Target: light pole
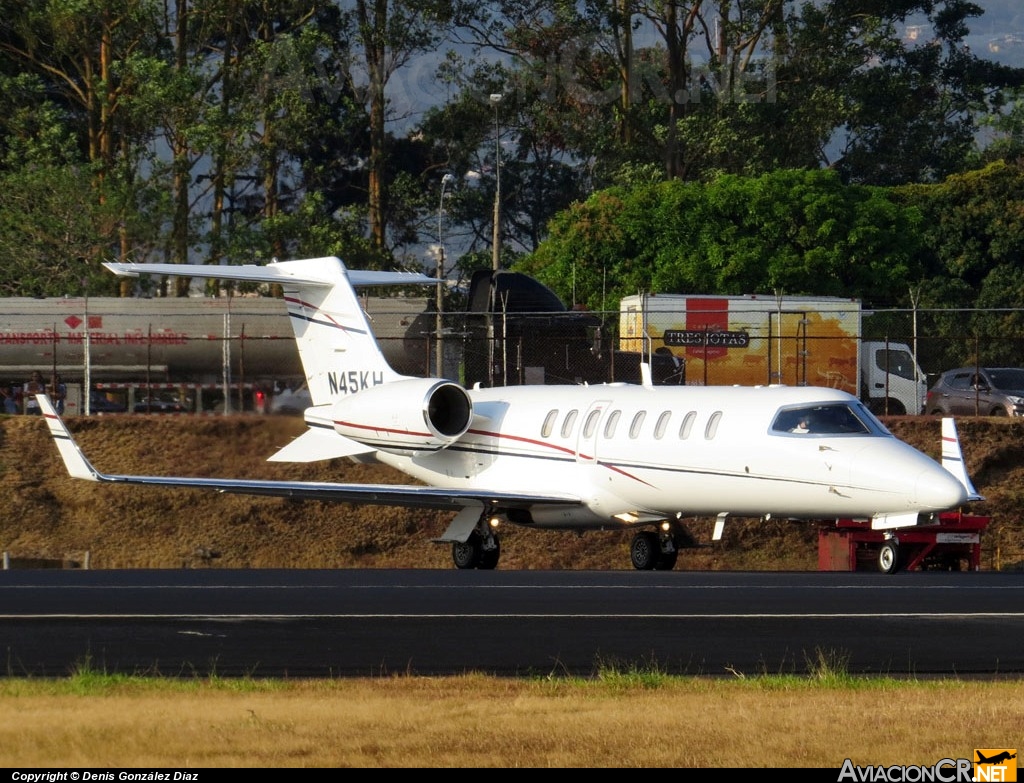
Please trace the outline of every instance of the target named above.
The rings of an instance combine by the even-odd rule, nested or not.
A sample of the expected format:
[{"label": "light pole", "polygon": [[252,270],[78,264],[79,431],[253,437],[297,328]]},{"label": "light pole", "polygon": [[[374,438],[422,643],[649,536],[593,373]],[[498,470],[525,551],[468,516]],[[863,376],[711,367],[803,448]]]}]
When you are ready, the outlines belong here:
[{"label": "light pole", "polygon": [[82,277],[83,294],[84,322],[83,362],[84,366],[83,389],[84,404],[82,408],[86,416],[91,415],[91,356],[88,304],[88,277]]},{"label": "light pole", "polygon": [[501,164],[499,123],[498,108],[503,98],[503,93],[491,93],[490,100],[495,109],[496,180],[493,225],[492,252],[492,270],[497,271],[500,267],[500,174]]},{"label": "light pole", "polygon": [[438,248],[436,275],[438,280],[436,287],[436,371],[437,377],[443,377],[443,288],[445,255],[442,226],[443,219],[445,191],[447,186],[454,183],[455,178],[451,173],[447,173],[442,177],[438,215]]}]

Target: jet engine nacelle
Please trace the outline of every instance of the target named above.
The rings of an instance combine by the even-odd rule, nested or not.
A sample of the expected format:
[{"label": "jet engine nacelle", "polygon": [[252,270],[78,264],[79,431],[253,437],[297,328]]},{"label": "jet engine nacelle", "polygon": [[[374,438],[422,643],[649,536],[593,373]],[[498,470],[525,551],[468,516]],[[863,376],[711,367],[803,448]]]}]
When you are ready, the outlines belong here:
[{"label": "jet engine nacelle", "polygon": [[383,451],[399,454],[417,454],[438,451],[452,444],[466,432],[472,419],[472,403],[465,389],[449,380],[410,378],[373,387],[344,398],[335,403],[332,412],[335,430],[343,436]]}]

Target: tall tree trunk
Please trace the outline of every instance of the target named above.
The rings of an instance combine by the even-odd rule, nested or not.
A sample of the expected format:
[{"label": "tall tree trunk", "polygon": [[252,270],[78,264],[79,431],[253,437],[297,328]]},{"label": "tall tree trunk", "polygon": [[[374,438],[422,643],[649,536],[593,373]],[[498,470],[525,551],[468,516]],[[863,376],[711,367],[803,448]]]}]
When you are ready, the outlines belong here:
[{"label": "tall tree trunk", "polygon": [[632,12],[632,0],[618,0],[620,7],[622,35],[620,41],[620,102],[621,112],[619,137],[622,144],[627,145],[631,144],[633,135],[631,114],[633,99],[633,48],[631,22]]},{"label": "tall tree trunk", "polygon": [[363,40],[369,83],[370,108],[369,113],[370,151],[368,187],[368,211],[371,241],[374,248],[383,252],[386,246],[386,231],[383,198],[384,189],[383,182],[385,127],[386,42],[388,14],[388,0],[372,0],[372,17],[366,0],[358,0],[357,7],[361,36]]},{"label": "tall tree trunk", "polygon": [[[182,127],[172,129],[174,141],[173,150],[173,189],[175,200],[173,223],[173,263],[188,263],[189,189],[190,185],[189,164],[189,151]],[[187,69],[188,21],[187,0],[176,0],[175,69],[180,76]],[[175,296],[187,296],[190,283],[190,279],[178,277],[175,283]]]}]

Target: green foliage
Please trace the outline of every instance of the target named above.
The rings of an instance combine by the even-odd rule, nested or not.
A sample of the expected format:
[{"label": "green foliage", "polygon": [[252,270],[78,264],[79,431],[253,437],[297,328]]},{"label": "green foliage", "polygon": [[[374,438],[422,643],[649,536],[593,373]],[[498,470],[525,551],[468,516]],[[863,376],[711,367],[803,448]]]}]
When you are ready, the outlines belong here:
[{"label": "green foliage", "polygon": [[921,218],[917,208],[895,204],[882,189],[843,185],[834,172],[784,170],[755,178],[727,175],[707,184],[674,181],[601,191],[582,204],[577,204],[551,222],[549,239],[533,254],[522,259],[516,268],[534,274],[568,301],[581,302],[594,309],[614,309],[620,297],[640,292],[722,294],[776,293],[880,298],[878,292],[908,292],[910,281],[918,278],[916,230]]},{"label": "green foliage", "polygon": [[[881,305],[903,303],[912,284],[927,298],[954,294],[960,302],[1016,303],[1016,198],[997,226],[984,204],[998,197],[992,175],[972,180],[969,165],[1022,154],[1020,92],[1024,72],[978,59],[961,44],[980,10],[967,0],[785,3],[737,0],[695,5],[684,15],[672,4],[429,2],[387,1],[372,19],[363,6],[316,0],[293,3],[159,3],[154,0],[0,0],[0,164],[8,178],[0,255],[11,259],[25,247],[5,292],[27,294],[67,287],[80,273],[61,266],[75,253],[92,269],[102,258],[231,261],[337,252],[354,265],[384,268],[421,262],[424,243],[436,240],[439,182],[445,171],[458,176],[446,209],[446,245],[467,254],[458,271],[486,264],[492,235],[497,146],[501,151],[501,256],[550,283],[571,303],[609,309],[619,296],[645,290],[808,293],[859,296]],[[909,182],[943,183],[937,199],[954,207],[927,213],[914,200],[866,187]],[[404,124],[419,111],[416,79],[400,80],[383,107],[383,87],[395,76],[420,76],[449,90],[414,129]],[[452,24],[498,59],[444,50]],[[403,70],[421,52],[444,54],[436,75]],[[928,41],[911,42],[904,33],[909,18],[923,20]],[[643,18],[656,33],[654,44],[627,35]],[[985,123],[997,136],[983,152],[973,132]],[[494,91],[504,95],[497,112],[487,96]],[[942,181],[955,171],[965,182]]]},{"label": "green foliage", "polygon": [[988,363],[1017,365],[1021,362],[1014,342],[1003,338],[1018,334],[1024,320],[1018,310],[1024,306],[1024,291],[1019,280],[1024,279],[1024,163],[998,161],[979,170],[953,176],[938,184],[909,186],[892,191],[894,199],[918,209],[923,217],[919,230],[922,239],[920,299],[921,308],[990,308],[992,312],[976,312],[967,320],[955,317],[938,317],[929,329],[941,337],[976,335],[977,342],[960,340],[937,361],[938,366],[956,366],[976,360]]},{"label": "green foliage", "polygon": [[90,171],[83,167],[50,165],[46,166],[27,166],[0,174],[0,265],[5,271],[0,287],[0,295],[55,296],[80,295],[87,286],[91,293],[109,292],[113,282],[110,275],[100,276],[99,266],[90,261],[109,244],[110,236],[102,230],[107,224],[104,206],[98,205]]}]

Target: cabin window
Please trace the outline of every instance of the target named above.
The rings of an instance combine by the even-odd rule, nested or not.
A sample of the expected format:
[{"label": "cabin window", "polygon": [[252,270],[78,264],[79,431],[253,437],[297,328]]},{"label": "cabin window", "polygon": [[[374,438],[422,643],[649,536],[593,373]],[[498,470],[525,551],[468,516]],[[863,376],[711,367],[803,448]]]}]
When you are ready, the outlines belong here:
[{"label": "cabin window", "polygon": [[719,424],[722,417],[722,411],[716,411],[710,417],[705,429],[705,440],[712,440],[716,435]]},{"label": "cabin window", "polygon": [[561,431],[562,437],[567,438],[571,436],[574,425],[578,415],[578,410],[574,409],[568,412],[562,426]]},{"label": "cabin window", "polygon": [[671,415],[671,411],[663,411],[659,417],[656,423],[654,435],[656,439],[662,439],[667,429]]},{"label": "cabin window", "polygon": [[542,427],[541,433],[542,437],[547,438],[551,436],[558,413],[557,409],[550,411],[545,418]]},{"label": "cabin window", "polygon": [[604,436],[609,439],[613,438],[616,430],[617,424],[621,415],[621,410],[614,410],[609,416],[604,429]]},{"label": "cabin window", "polygon": [[688,439],[691,433],[692,428],[696,418],[696,411],[690,411],[685,416],[680,426],[679,437],[682,440]]},{"label": "cabin window", "polygon": [[631,424],[629,432],[630,438],[636,439],[639,435],[646,415],[646,411],[639,411],[634,417]]},{"label": "cabin window", "polygon": [[583,430],[583,437],[589,439],[593,437],[595,431],[602,411],[598,409],[590,412],[586,418]]},{"label": "cabin window", "polygon": [[772,432],[817,435],[868,434],[877,430],[855,412],[849,405],[841,403],[807,405],[779,410],[771,426]]}]

